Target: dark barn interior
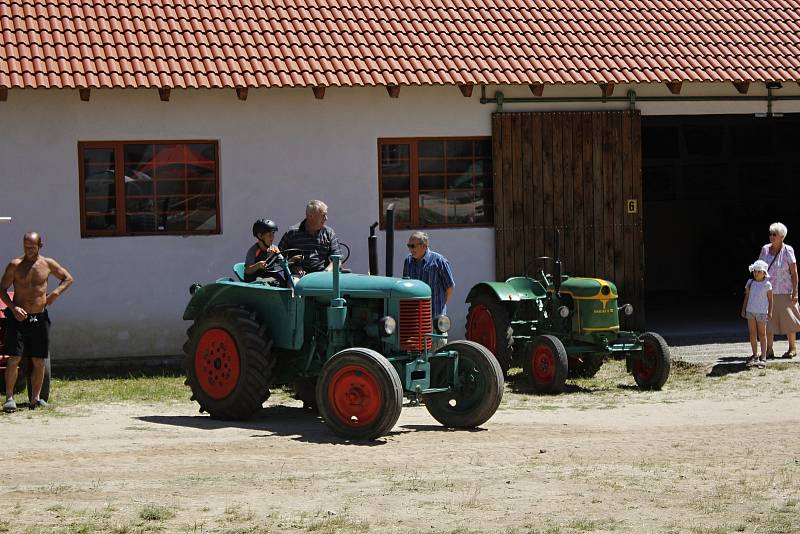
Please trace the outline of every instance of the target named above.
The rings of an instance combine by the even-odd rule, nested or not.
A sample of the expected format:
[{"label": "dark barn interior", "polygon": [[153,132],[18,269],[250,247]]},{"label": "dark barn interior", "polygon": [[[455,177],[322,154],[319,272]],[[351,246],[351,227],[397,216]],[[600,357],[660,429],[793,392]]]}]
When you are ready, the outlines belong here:
[{"label": "dark barn interior", "polygon": [[645,265],[645,295],[648,328],[660,328],[667,333],[704,336],[710,339],[746,339],[746,324],[739,317],[744,285],[749,275],[747,268],[758,256],[760,247],[768,242],[768,227],[773,221],[783,222],[790,229],[785,243],[800,247],[800,219],[795,200],[800,194],[800,114],[765,117],[750,115],[642,116],[642,162]]}]

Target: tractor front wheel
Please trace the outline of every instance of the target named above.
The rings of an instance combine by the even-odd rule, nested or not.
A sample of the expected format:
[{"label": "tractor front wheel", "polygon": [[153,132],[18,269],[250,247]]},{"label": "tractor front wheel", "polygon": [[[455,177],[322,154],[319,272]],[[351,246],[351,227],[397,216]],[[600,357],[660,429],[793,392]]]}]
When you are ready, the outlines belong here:
[{"label": "tractor front wheel", "polygon": [[486,422],[496,411],[502,399],[504,385],[503,372],[496,358],[483,346],[474,342],[461,340],[452,342],[442,347],[439,351],[458,351],[457,384],[446,392],[428,394],[424,396],[425,405],[431,415],[444,426],[451,428],[474,428]]},{"label": "tractor front wheel", "polygon": [[248,418],[261,407],[268,395],[276,359],[270,350],[272,342],[263,335],[258,323],[248,311],[240,308],[219,308],[201,316],[187,332],[189,338],[184,347],[186,355],[184,363],[187,378],[186,383],[192,389],[192,399],[200,403],[200,410],[207,412],[214,418],[239,420]]},{"label": "tractor front wheel", "polygon": [[353,440],[372,440],[387,434],[395,425],[401,412],[403,396],[403,388],[398,374],[387,359],[373,350],[364,348],[351,348],[338,352],[326,362],[317,381],[316,394],[316,402],[318,410],[332,431],[340,437]]},{"label": "tractor front wheel", "polygon": [[646,332],[640,336],[643,348],[640,353],[632,355],[631,369],[635,382],[641,390],[660,390],[669,377],[671,366],[670,350],[665,340],[658,334],[651,332]]},{"label": "tractor front wheel", "polygon": [[508,309],[495,297],[482,293],[469,300],[470,307],[467,315],[466,338],[471,341],[476,342],[487,348],[496,358],[504,374],[508,372],[511,365],[512,355],[513,331],[510,325],[510,315]]},{"label": "tractor front wheel", "polygon": [[568,372],[568,361],[566,349],[561,341],[556,337],[549,335],[543,335],[534,339],[528,351],[528,357],[525,362],[525,371],[534,390],[538,393],[558,393],[563,391]]}]

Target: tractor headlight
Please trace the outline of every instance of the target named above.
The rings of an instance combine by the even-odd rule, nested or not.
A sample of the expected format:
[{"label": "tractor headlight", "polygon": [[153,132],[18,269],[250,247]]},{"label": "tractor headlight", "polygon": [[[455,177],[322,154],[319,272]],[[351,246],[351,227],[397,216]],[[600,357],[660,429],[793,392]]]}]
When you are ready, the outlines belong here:
[{"label": "tractor headlight", "polygon": [[394,318],[390,316],[385,316],[378,320],[379,330],[381,336],[386,337],[391,336],[395,332],[396,328],[396,322]]},{"label": "tractor headlight", "polygon": [[558,308],[558,313],[562,318],[566,318],[569,316],[570,312],[569,308],[566,306],[562,306]]},{"label": "tractor headlight", "polygon": [[442,334],[448,332],[451,326],[451,322],[449,318],[445,315],[440,315],[435,318],[434,323],[435,328],[437,332]]},{"label": "tractor headlight", "polygon": [[628,303],[628,304],[623,305],[620,309],[623,311],[624,315],[628,316],[632,315],[634,310],[633,305]]}]

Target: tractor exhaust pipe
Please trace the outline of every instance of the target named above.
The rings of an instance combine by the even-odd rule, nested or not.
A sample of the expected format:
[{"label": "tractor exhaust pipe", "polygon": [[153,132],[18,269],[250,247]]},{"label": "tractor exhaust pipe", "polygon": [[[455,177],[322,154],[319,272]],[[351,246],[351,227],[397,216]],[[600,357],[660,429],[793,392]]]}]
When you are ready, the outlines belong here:
[{"label": "tractor exhaust pipe", "polygon": [[561,286],[562,273],[562,265],[560,255],[560,230],[556,229],[555,234],[555,244],[554,253],[555,265],[554,280],[555,290],[557,294]]},{"label": "tractor exhaust pipe", "polygon": [[379,274],[378,269],[377,242],[377,237],[375,231],[379,223],[375,222],[370,227],[370,233],[368,239],[368,248],[369,274],[374,276]]},{"label": "tractor exhaust pipe", "polygon": [[386,213],[386,264],[385,268],[387,277],[393,277],[393,263],[394,241],[394,225],[395,221],[394,206],[394,202],[388,205]]}]

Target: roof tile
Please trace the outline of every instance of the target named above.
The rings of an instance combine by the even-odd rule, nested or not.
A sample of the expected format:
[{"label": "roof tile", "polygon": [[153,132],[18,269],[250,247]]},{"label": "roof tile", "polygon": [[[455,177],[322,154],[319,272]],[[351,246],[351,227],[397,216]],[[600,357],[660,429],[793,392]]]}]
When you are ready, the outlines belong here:
[{"label": "roof tile", "polygon": [[787,81],[800,79],[800,0],[439,0],[415,4],[365,0],[231,0],[221,3],[210,0],[0,0],[0,85],[7,87],[217,87],[312,86],[413,85],[471,83],[495,84],[696,81]]}]

